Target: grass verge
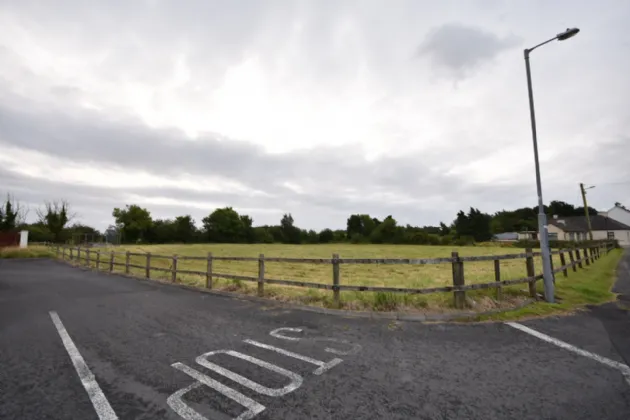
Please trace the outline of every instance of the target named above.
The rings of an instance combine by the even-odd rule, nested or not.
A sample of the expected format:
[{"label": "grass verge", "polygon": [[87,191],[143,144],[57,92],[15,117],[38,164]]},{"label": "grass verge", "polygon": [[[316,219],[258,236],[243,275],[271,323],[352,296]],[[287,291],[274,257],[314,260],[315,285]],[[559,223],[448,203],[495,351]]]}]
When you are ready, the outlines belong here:
[{"label": "grass verge", "polygon": [[[623,254],[623,250],[615,249],[594,263],[575,272],[569,270],[568,277],[564,277],[562,273],[556,273],[555,295],[558,303],[537,302],[517,310],[488,315],[482,315],[469,319],[464,319],[460,321],[507,321],[552,315],[567,314],[580,309],[587,305],[600,304],[616,300],[616,294],[611,289],[616,279],[616,269]],[[538,290],[542,293],[543,285],[541,280],[538,284]]]},{"label": "grass verge", "polygon": [[8,259],[29,258],[49,258],[54,256],[54,252],[52,252],[50,248],[43,246],[30,246],[26,248],[12,247],[0,248],[0,258]]}]

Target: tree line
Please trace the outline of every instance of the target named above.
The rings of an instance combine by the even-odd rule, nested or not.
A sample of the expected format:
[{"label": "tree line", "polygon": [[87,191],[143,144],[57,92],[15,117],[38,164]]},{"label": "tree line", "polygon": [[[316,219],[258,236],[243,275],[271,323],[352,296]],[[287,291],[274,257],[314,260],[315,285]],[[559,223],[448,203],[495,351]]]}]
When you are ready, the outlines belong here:
[{"label": "tree line", "polygon": [[[218,208],[203,218],[199,227],[189,214],[165,219],[153,218],[149,210],[135,204],[113,209],[112,214],[114,221],[104,232],[80,223],[69,224],[76,218],[67,201],[46,202],[37,212],[37,220],[29,225],[25,221],[27,211],[9,196],[0,210],[0,231],[27,229],[31,241],[62,242],[77,242],[104,241],[115,243],[262,243],[310,244],[340,242],[387,244],[463,245],[488,241],[497,233],[525,231],[537,231],[537,221],[538,207],[525,207],[514,210],[502,210],[493,214],[482,213],[479,209],[471,207],[468,211],[460,210],[450,224],[440,222],[438,226],[422,226],[402,225],[391,215],[381,219],[365,214],[353,214],[348,217],[345,229],[325,229],[318,231],[298,227],[291,213],[284,214],[277,225],[254,226],[252,217],[239,213],[231,207]],[[544,209],[549,218],[556,215],[563,217],[584,215],[584,209],[562,201],[553,201]],[[589,206],[589,214],[596,215],[597,211]]]},{"label": "tree line", "polygon": [[[490,215],[472,207],[467,211],[460,210],[453,221],[447,225],[443,221],[437,226],[421,226],[403,225],[390,215],[381,220],[368,214],[353,214],[348,217],[345,229],[325,229],[318,231],[298,227],[291,213],[284,214],[277,225],[255,226],[251,216],[239,213],[231,207],[218,208],[203,218],[199,227],[189,214],[168,219],[153,218],[149,210],[133,203],[111,211],[114,222],[102,233],[93,227],[79,223],[70,224],[77,217],[66,200],[47,202],[40,208],[36,209],[37,220],[30,224],[25,222],[28,209],[27,209],[9,195],[0,209],[0,231],[29,230],[30,241],[39,242],[86,242],[102,240],[115,243],[266,243],[309,244],[339,242],[387,244],[461,245],[492,240],[493,234],[505,232],[538,231],[538,206],[525,207],[514,210],[502,210]],[[577,207],[562,201],[553,201],[544,209],[548,217],[555,215],[563,217],[584,215],[584,207]],[[597,210],[589,206],[589,214],[596,215]]]}]

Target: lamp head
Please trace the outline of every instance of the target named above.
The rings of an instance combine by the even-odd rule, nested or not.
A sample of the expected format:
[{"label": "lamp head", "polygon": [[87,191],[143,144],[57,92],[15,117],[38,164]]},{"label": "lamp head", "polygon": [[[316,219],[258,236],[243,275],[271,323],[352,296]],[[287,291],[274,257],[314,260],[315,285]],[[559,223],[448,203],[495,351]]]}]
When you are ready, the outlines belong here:
[{"label": "lamp head", "polygon": [[577,28],[567,28],[564,32],[557,34],[556,38],[560,41],[566,40],[576,35],[580,30]]}]

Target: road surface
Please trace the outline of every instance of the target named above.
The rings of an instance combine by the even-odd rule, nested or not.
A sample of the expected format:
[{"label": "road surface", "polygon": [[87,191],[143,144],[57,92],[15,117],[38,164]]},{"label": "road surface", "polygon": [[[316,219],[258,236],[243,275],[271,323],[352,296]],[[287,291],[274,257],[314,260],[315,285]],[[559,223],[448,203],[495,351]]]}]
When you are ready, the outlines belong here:
[{"label": "road surface", "polygon": [[[49,260],[0,260],[0,419],[10,419],[274,419],[630,419],[630,315],[612,304],[575,316],[544,319],[510,325],[502,323],[464,324],[402,322],[338,317],[187,290],[177,287],[82,270]],[[630,290],[630,256],[627,252],[620,269],[619,288]]]}]

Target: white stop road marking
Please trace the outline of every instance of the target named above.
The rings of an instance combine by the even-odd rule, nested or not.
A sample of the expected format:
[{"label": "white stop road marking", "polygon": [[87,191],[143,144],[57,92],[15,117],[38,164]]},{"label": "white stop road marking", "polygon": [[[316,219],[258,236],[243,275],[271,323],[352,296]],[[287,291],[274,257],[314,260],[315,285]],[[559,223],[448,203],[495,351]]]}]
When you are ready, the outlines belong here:
[{"label": "white stop road marking", "polygon": [[[280,397],[296,390],[302,385],[303,379],[300,375],[263,360],[232,350],[218,350],[205,353],[195,359],[198,364],[228,379],[265,396]],[[186,420],[209,420],[186,404],[183,400],[184,394],[204,384],[247,409],[233,420],[249,420],[267,408],[263,405],[222,383],[182,363],[178,362],[170,365],[198,381],[178,391],[167,398],[167,403],[173,411]],[[289,383],[281,388],[269,388],[210,361],[209,357],[217,354],[227,354],[277,373],[289,379]],[[244,343],[268,350],[317,366],[313,373],[318,376],[344,361],[338,357],[326,362],[277,347],[245,338]],[[291,328],[287,327],[277,329],[270,332],[271,336],[293,342],[304,340],[319,342],[323,341],[343,344],[350,347],[347,351],[326,347],[324,351],[338,355],[354,354],[360,350],[362,346],[352,344],[345,340],[318,337],[312,338],[291,337],[281,334],[281,332],[302,332],[302,328]]]}]

